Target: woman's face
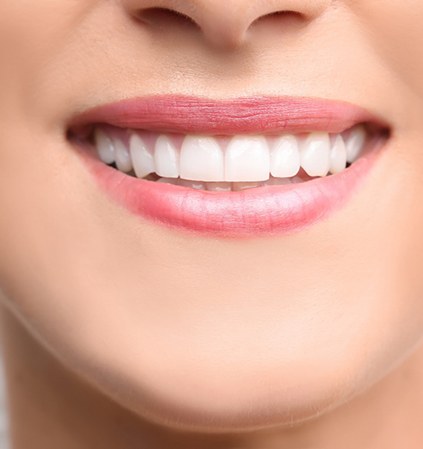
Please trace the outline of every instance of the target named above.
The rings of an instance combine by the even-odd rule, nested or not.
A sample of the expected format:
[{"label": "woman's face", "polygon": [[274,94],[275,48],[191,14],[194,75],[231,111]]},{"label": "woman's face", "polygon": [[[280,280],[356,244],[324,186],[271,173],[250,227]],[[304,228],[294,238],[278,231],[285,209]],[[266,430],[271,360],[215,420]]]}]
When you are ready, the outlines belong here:
[{"label": "woman's face", "polygon": [[[313,0],[225,0],[122,0],[118,2],[94,0],[23,1],[0,3],[0,280],[5,302],[39,341],[90,383],[135,412],[168,425],[210,430],[259,427],[309,419],[350,399],[387,374],[415,348],[423,336],[423,150],[423,59],[418,51],[423,45],[423,3],[419,0]],[[343,101],[367,110],[389,129],[390,135],[365,176],[344,201],[326,215],[287,232],[283,224],[270,233],[247,222],[247,235],[195,231],[133,212],[101,186],[83,152],[90,153],[89,144],[72,127],[88,110],[125,99],[143,101],[156,95],[179,99],[189,96],[228,101],[243,97],[299,97]],[[179,110],[177,120],[189,125],[192,117]],[[153,135],[160,126],[160,113],[156,125],[144,128]],[[216,193],[223,198],[236,192]],[[115,125],[109,133],[121,133]]]}]

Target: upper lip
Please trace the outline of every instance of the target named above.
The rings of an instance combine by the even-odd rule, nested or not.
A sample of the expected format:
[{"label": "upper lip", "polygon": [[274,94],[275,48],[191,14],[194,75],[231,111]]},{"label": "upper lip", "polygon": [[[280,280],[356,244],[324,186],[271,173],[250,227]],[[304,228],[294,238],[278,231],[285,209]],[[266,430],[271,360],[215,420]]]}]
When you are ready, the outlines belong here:
[{"label": "upper lip", "polygon": [[268,96],[259,96],[220,100],[199,97],[178,95],[157,95],[123,100],[93,107],[79,114],[71,120],[70,130],[84,130],[95,124],[102,123],[124,128],[149,130],[159,132],[169,132],[189,134],[230,135],[249,133],[274,133],[291,132],[296,133],[318,131],[325,131],[331,133],[340,133],[359,123],[369,123],[380,128],[388,128],[386,121],[379,116],[359,106],[343,101],[308,97]]}]

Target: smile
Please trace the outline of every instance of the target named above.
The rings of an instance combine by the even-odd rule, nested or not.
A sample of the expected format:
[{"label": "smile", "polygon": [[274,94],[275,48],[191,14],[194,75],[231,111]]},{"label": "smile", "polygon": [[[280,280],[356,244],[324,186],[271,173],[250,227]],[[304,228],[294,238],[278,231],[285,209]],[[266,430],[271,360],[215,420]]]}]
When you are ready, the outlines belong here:
[{"label": "smile", "polygon": [[231,237],[270,234],[299,230],[323,218],[343,205],[369,171],[389,136],[389,127],[379,118],[358,107],[342,102],[301,98],[257,98],[228,101],[214,101],[188,97],[161,97],[123,101],[91,109],[75,118],[70,126],[69,137],[102,189],[114,200],[136,214],[164,225],[207,234]]}]

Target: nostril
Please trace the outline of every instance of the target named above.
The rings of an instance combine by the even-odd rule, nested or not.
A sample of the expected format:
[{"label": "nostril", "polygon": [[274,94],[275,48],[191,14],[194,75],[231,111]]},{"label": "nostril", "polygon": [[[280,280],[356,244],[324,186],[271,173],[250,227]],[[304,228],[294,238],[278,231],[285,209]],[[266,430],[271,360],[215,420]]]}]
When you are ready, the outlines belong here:
[{"label": "nostril", "polygon": [[256,19],[253,23],[256,23],[266,21],[274,21],[285,20],[283,21],[292,20],[299,20],[303,19],[303,14],[297,11],[283,10],[285,11],[275,11],[261,16]]},{"label": "nostril", "polygon": [[167,26],[172,25],[194,26],[198,28],[198,26],[194,20],[190,17],[178,11],[170,9],[159,7],[153,7],[144,9],[135,12],[134,15],[138,20],[150,25],[157,27],[163,27]]}]

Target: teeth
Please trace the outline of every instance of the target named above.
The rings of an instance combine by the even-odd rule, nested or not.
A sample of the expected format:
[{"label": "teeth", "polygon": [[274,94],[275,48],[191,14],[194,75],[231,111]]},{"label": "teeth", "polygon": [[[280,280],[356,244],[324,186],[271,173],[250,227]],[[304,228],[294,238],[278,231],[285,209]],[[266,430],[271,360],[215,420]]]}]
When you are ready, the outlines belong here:
[{"label": "teeth", "polygon": [[231,183],[227,183],[221,182],[223,183],[208,183],[206,184],[207,190],[212,191],[217,191],[215,192],[224,191],[231,191],[232,189]]},{"label": "teeth", "polygon": [[178,185],[184,186],[185,187],[189,187],[198,190],[206,190],[206,184],[200,181],[192,181],[180,179],[178,181]]},{"label": "teeth", "polygon": [[189,180],[196,180],[210,182],[219,182],[224,181],[224,162],[223,151],[215,138],[204,136],[186,136],[181,147],[180,164],[180,177]]},{"label": "teeth", "polygon": [[264,181],[262,182],[238,182],[233,184],[233,190],[236,191],[240,191],[258,187],[262,187],[265,183]]},{"label": "teeth", "polygon": [[225,177],[225,181],[240,182],[263,181],[269,180],[270,164],[270,159],[269,150],[266,138],[262,136],[235,136],[230,142],[227,148],[225,156],[225,166],[226,170]]},{"label": "teeth", "polygon": [[328,174],[330,166],[330,139],[328,133],[320,132],[316,132],[308,135],[308,137],[302,142],[300,151],[301,155],[301,165],[305,172],[310,176],[325,176]]},{"label": "teeth", "polygon": [[105,128],[96,129],[94,135],[95,143],[100,160],[107,164],[115,163],[118,170],[127,173],[133,171],[138,178],[144,178],[152,174],[157,175],[158,182],[179,185],[201,190],[218,191],[242,190],[267,185],[279,185],[292,184],[307,181],[312,177],[320,177],[339,173],[346,169],[347,162],[352,163],[360,156],[368,138],[366,127],[359,125],[341,134],[330,135],[325,132],[313,132],[306,135],[285,134],[280,136],[238,135],[233,137],[198,135],[177,136],[173,134],[156,134],[143,131],[130,131],[129,148],[127,142],[127,131],[117,129],[110,136]]},{"label": "teeth", "polygon": [[347,164],[347,153],[345,144],[343,139],[341,135],[337,135],[333,144],[330,154],[330,172],[333,174],[339,173],[345,169]]},{"label": "teeth", "polygon": [[137,177],[142,178],[152,173],[155,173],[155,169],[154,156],[153,151],[149,149],[141,137],[135,134],[133,134],[130,139],[130,152],[133,164],[133,167]]},{"label": "teeth", "polygon": [[271,177],[269,181],[269,185],[287,185],[292,183],[290,178],[285,178]]},{"label": "teeth", "polygon": [[364,146],[367,136],[366,129],[362,126],[358,126],[353,128],[350,133],[346,141],[347,161],[351,163],[357,160]]},{"label": "teeth", "polygon": [[300,156],[298,142],[297,138],[292,135],[286,135],[277,139],[274,143],[271,153],[270,171],[272,176],[276,178],[288,178],[296,175],[300,169]]},{"label": "teeth", "polygon": [[161,178],[156,181],[159,183],[164,183],[168,184],[177,185],[179,184],[178,179],[172,178]]},{"label": "teeth", "polygon": [[115,151],[113,143],[111,139],[100,129],[96,129],[95,134],[95,138],[97,150],[100,160],[107,164],[112,164],[115,160]]},{"label": "teeth", "polygon": [[124,172],[128,172],[132,170],[132,161],[128,151],[126,147],[122,141],[116,139],[114,140],[115,154],[115,159],[116,165],[119,170]]},{"label": "teeth", "polygon": [[155,149],[154,160],[155,162],[156,172],[159,176],[171,178],[178,178],[179,174],[179,156],[178,151],[170,139],[166,135],[162,135],[157,138]]}]

